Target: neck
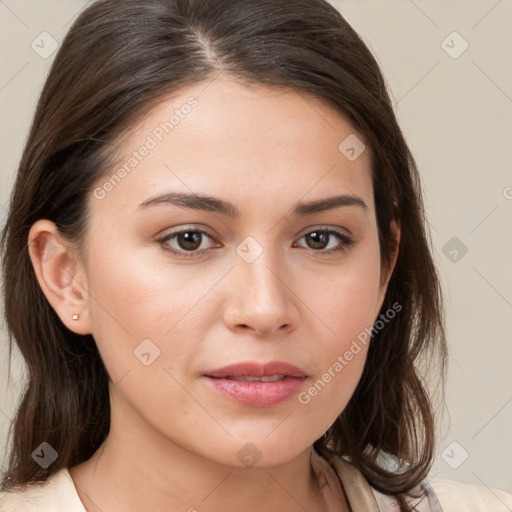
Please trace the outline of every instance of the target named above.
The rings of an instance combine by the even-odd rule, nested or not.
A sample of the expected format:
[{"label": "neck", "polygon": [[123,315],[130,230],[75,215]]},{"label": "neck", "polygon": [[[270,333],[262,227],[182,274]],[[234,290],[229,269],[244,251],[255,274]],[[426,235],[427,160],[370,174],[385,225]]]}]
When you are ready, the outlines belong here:
[{"label": "neck", "polygon": [[324,474],[329,470],[327,462],[319,457],[310,446],[293,459],[277,466],[263,467],[236,467],[220,464],[173,442],[156,431],[136,414],[127,415],[127,411],[113,408],[109,436],[90,460],[69,469],[80,499],[88,512],[133,512],[143,510],[158,512],[181,510],[189,512],[201,512],[205,510],[234,510],[239,508],[245,512],[258,512],[262,510],[286,512],[309,511],[344,511],[349,509],[342,494],[333,485],[332,475]]}]

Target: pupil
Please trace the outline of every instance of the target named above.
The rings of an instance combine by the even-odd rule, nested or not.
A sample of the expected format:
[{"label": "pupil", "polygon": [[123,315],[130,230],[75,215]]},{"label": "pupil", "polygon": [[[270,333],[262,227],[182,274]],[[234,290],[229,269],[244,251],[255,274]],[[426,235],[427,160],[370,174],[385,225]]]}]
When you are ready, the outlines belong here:
[{"label": "pupil", "polygon": [[[309,235],[312,240],[313,238],[313,245],[317,246],[312,248],[316,249],[323,248],[322,246],[326,243],[326,241],[328,234],[324,232],[313,232]],[[319,243],[320,247],[317,247]]]},{"label": "pupil", "polygon": [[187,249],[192,250],[196,249],[201,245],[197,243],[200,238],[200,234],[197,232],[186,232],[179,235],[180,244],[183,249]]}]

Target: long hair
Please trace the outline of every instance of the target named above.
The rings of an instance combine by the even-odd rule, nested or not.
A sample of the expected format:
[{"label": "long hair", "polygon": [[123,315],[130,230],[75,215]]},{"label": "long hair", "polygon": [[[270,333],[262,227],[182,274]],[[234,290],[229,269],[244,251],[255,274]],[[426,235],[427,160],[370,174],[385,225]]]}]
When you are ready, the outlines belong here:
[{"label": "long hair", "polygon": [[[440,283],[434,263],[424,210],[419,172],[397,121],[380,67],[361,38],[333,6],[321,0],[99,0],[84,10],[71,27],[57,52],[39,100],[19,166],[6,224],[1,239],[4,302],[10,352],[15,341],[27,365],[27,382],[10,431],[11,453],[1,487],[5,491],[20,483],[43,481],[63,467],[72,467],[90,458],[108,434],[110,422],[109,379],[92,335],[77,335],[65,327],[39,288],[27,248],[29,228],[42,217],[56,223],[61,234],[80,245],[83,240],[88,218],[87,197],[112,160],[118,139],[158,102],[178,90],[221,73],[252,83],[286,88],[315,95],[346,115],[371,148],[371,168],[382,265],[388,265],[391,251],[390,222],[394,217],[401,225],[400,251],[380,313],[401,304],[401,310],[384,329],[373,331],[362,377],[349,403],[324,436],[313,444],[323,457],[343,456],[356,466],[376,489],[397,497],[403,510],[409,510],[402,497],[426,476],[433,462],[435,434],[434,407],[419,365],[434,361],[440,382],[445,380],[446,345]],[[45,440],[58,452],[58,458],[45,470],[31,458],[31,452]],[[392,470],[381,461],[384,453],[395,458],[402,470]]]}]

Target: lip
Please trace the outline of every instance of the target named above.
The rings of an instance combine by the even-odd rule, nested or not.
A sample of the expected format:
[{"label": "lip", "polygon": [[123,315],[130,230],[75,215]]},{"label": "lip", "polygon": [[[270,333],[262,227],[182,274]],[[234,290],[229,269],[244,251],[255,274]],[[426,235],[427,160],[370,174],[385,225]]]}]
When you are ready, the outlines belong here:
[{"label": "lip", "polygon": [[205,373],[205,376],[217,378],[236,377],[248,376],[251,377],[258,377],[278,375],[285,375],[291,377],[304,378],[308,375],[298,367],[286,362],[278,361],[272,361],[264,364],[256,362],[245,362],[233,364]]},{"label": "lip", "polygon": [[307,377],[292,377],[288,376],[281,380],[271,382],[251,381],[239,381],[228,378],[217,378],[205,376],[207,384],[215,391],[229,400],[236,402],[245,406],[258,407],[267,407],[278,404],[288,399],[299,391]]},{"label": "lip", "polygon": [[[285,401],[300,390],[308,376],[299,368],[291,364],[279,361],[273,361],[265,364],[254,362],[248,362],[229,365],[219,369],[211,371],[204,375],[207,383],[213,390],[230,400],[246,406],[257,407],[268,407]],[[238,377],[265,377],[284,374],[284,379],[270,382],[233,380]]]}]

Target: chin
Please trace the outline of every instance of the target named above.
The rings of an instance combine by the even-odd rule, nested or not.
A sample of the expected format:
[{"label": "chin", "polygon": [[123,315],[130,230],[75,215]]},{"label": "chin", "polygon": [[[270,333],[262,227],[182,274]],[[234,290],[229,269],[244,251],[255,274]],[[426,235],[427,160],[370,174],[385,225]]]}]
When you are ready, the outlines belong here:
[{"label": "chin", "polygon": [[305,451],[310,449],[312,442],[309,445],[306,441],[303,446],[297,442],[297,439],[290,435],[287,443],[281,438],[277,437],[272,440],[268,439],[257,440],[249,438],[232,440],[231,445],[231,449],[227,447],[218,453],[218,457],[211,457],[219,463],[233,467],[242,468],[267,468],[282,465],[287,463]]}]

